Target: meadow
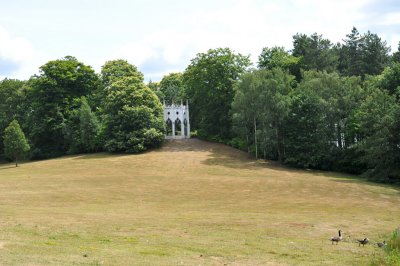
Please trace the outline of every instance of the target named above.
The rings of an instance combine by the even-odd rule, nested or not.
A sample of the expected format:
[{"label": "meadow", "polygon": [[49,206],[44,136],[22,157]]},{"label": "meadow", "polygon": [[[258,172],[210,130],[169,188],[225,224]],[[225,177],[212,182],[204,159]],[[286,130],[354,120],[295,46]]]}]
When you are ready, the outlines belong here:
[{"label": "meadow", "polygon": [[[383,255],[383,251],[373,244],[388,238],[400,222],[400,190],[396,187],[370,183],[356,177],[343,174],[286,168],[269,161],[256,161],[245,153],[223,145],[193,139],[168,142],[160,149],[137,155],[116,155],[104,153],[70,156],[49,160],[23,163],[16,169],[13,164],[0,164],[0,265],[367,265],[370,261]],[[343,241],[336,245],[331,244],[330,239],[340,228],[343,233]],[[372,243],[360,248],[355,241],[368,236]]]}]

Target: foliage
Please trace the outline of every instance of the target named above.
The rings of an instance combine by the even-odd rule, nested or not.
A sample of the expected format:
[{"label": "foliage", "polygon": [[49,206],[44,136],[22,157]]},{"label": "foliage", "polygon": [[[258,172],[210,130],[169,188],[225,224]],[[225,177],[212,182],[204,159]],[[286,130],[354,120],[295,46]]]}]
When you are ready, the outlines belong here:
[{"label": "foliage", "polygon": [[75,100],[76,107],[70,111],[68,115],[68,119],[65,123],[64,133],[69,147],[67,152],[71,154],[78,153],[94,152],[101,150],[101,126],[95,113],[91,109],[85,97]]},{"label": "foliage", "polygon": [[399,42],[397,51],[393,53],[391,58],[392,60],[392,62],[396,63],[400,63],[400,42]]},{"label": "foliage", "polygon": [[388,93],[392,95],[397,94],[400,92],[400,62],[398,63],[394,63],[389,67],[385,68],[385,69],[380,76],[378,86],[383,89],[387,91]]},{"label": "foliage", "polygon": [[128,63],[127,61],[122,59],[117,59],[119,60],[114,60],[108,61],[102,66],[101,73],[101,78],[104,86],[106,87],[110,86],[115,82],[122,78],[127,78],[128,76],[132,83],[143,83],[143,74],[138,71],[137,67],[133,65]]},{"label": "foliage", "polygon": [[15,161],[16,167],[18,166],[18,160],[22,158],[30,149],[30,147],[20,126],[17,120],[13,120],[9,125],[4,131],[4,147],[5,155],[9,158]]},{"label": "foliage", "polygon": [[384,248],[385,254],[386,255],[382,258],[376,259],[372,262],[372,265],[385,265],[392,266],[396,265],[396,266],[400,265],[400,228],[398,228],[393,231],[392,235],[387,244]]},{"label": "foliage", "polygon": [[367,164],[367,168],[366,175],[380,180],[393,182],[400,180],[400,108],[399,104],[397,104],[394,96],[388,95],[388,93],[375,87],[370,87],[369,95],[361,105],[357,112],[357,119],[360,124],[360,133],[362,137],[361,141],[357,144],[358,149],[362,151],[364,155],[361,159]]},{"label": "foliage", "polygon": [[232,106],[232,110],[234,122],[234,132],[247,141],[249,152],[253,144],[257,155],[259,145],[262,150],[265,158],[277,159],[283,162],[284,158],[285,126],[284,121],[289,113],[289,95],[292,89],[291,85],[293,84],[294,77],[279,68],[275,68],[271,70],[257,70],[244,75],[236,88],[236,94]]},{"label": "foliage", "polygon": [[91,67],[83,64],[73,57],[68,56],[62,59],[48,62],[40,68],[40,75],[33,77],[30,81],[31,90],[29,96],[31,101],[30,110],[31,114],[28,119],[29,137],[32,142],[34,148],[33,153],[34,158],[44,158],[51,157],[63,154],[71,148],[65,128],[71,119],[75,109],[80,107],[76,100],[81,97],[90,94],[98,89],[99,83],[98,77]]},{"label": "foliage", "polygon": [[309,36],[305,34],[301,34],[297,33],[297,34],[293,36],[293,48],[292,55],[301,59],[299,63],[300,67],[304,70],[308,70],[325,71],[331,72],[336,70],[336,67],[338,58],[338,54],[337,50],[329,40],[324,38],[316,33]]},{"label": "foliage", "polygon": [[26,93],[27,88],[26,86],[26,82],[21,81],[12,79],[5,79],[0,82],[0,144],[0,154],[2,154],[4,150],[2,138],[3,132],[6,127],[15,119],[23,122],[26,118]]},{"label": "foliage", "polygon": [[165,101],[167,104],[178,103],[178,105],[181,101],[185,101],[185,90],[183,82],[183,74],[181,73],[171,73],[169,74],[164,76],[161,81],[160,84],[160,91],[161,91],[164,98],[159,100]]},{"label": "foliage", "polygon": [[361,35],[354,26],[351,33],[347,35],[343,45],[341,46],[340,51],[339,65],[338,68],[341,73],[348,76],[359,76],[363,77],[366,75],[377,75],[389,64],[389,54],[390,48],[387,47],[386,41],[382,41],[379,36],[368,31],[366,34]]},{"label": "foliage", "polygon": [[259,57],[258,67],[266,69],[281,68],[286,70],[300,79],[300,67],[299,63],[302,59],[301,57],[297,57],[288,53],[283,47],[276,47],[270,48],[264,47]]},{"label": "foliage", "polygon": [[[107,76],[116,76],[111,84],[107,85],[106,90],[106,94],[102,108],[104,113],[104,138],[106,150],[114,152],[141,152],[153,147],[157,147],[161,145],[164,136],[163,131],[164,127],[162,106],[159,100],[153,91],[144,85],[142,81],[135,78],[142,75],[139,73],[128,72],[127,76],[113,75],[112,71],[107,71]],[[118,66],[115,70],[120,73]],[[133,66],[128,69],[137,69]]]},{"label": "foliage", "polygon": [[199,133],[205,137],[215,136],[221,139],[229,139],[231,136],[231,121],[230,110],[234,95],[234,83],[250,64],[249,58],[240,54],[236,54],[227,48],[210,49],[207,53],[200,53],[193,59],[183,75],[183,82],[186,88],[186,94],[190,101],[191,110],[190,115],[191,125],[193,129],[197,129]]},{"label": "foliage", "polygon": [[306,168],[319,168],[327,163],[325,161],[331,152],[332,146],[327,144],[333,140],[330,137],[329,126],[325,123],[327,115],[326,110],[326,102],[314,91],[306,87],[301,87],[291,95],[290,104],[290,111],[285,122],[286,126],[285,135],[285,163],[294,166]]}]

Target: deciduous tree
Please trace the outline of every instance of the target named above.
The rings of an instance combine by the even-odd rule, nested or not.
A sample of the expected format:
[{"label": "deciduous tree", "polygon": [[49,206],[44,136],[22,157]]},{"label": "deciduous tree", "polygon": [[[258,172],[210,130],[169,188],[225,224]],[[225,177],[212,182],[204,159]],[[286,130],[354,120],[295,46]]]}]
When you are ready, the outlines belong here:
[{"label": "deciduous tree", "polygon": [[17,120],[13,120],[5,130],[4,133],[4,145],[5,155],[9,158],[15,161],[16,167],[18,167],[18,160],[22,158],[30,149],[30,147],[20,126]]},{"label": "deciduous tree", "polygon": [[236,54],[228,48],[210,49],[207,53],[200,53],[193,59],[183,75],[184,84],[186,87],[187,96],[190,100],[191,116],[191,124],[193,129],[198,129],[200,135],[204,137],[226,140],[231,137],[231,116],[230,112],[234,94],[234,84],[250,64],[249,57],[240,54]]}]

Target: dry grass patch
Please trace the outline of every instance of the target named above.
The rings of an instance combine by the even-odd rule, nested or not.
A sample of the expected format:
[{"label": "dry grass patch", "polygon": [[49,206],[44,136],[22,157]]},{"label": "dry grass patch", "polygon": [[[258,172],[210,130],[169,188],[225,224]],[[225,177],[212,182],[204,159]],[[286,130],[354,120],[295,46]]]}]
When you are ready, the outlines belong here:
[{"label": "dry grass patch", "polygon": [[[373,241],[381,241],[397,227],[400,219],[400,194],[397,188],[368,183],[343,175],[283,168],[273,163],[250,160],[246,154],[222,145],[195,140],[168,142],[162,149],[138,155],[117,155],[101,154],[70,156],[52,160],[27,163],[18,168],[11,168],[7,165],[0,165],[0,243],[7,242],[0,250],[0,265],[65,265],[82,264],[105,265],[348,265],[363,265],[368,263],[373,256],[381,256],[382,251],[371,245],[360,247],[354,242],[356,238],[367,236]],[[344,232],[344,242],[332,246],[328,238],[337,234],[339,228]]]}]

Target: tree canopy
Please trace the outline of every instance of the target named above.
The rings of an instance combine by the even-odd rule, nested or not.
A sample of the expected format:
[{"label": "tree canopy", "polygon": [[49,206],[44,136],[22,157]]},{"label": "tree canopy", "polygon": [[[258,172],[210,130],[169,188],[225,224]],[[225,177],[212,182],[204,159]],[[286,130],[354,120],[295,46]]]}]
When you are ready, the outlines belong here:
[{"label": "tree canopy", "polygon": [[190,119],[193,128],[198,130],[200,135],[212,137],[216,139],[227,139],[231,137],[231,113],[230,115],[231,106],[234,95],[234,84],[250,64],[249,57],[234,53],[228,48],[209,49],[207,53],[199,53],[191,62],[185,71],[183,77],[187,97],[190,99],[191,106]]},{"label": "tree canopy", "polygon": [[9,158],[15,161],[16,167],[18,166],[18,160],[22,158],[30,149],[30,147],[20,126],[17,120],[13,120],[9,125],[4,131],[4,147],[5,155]]},{"label": "tree canopy", "polygon": [[[164,136],[163,132],[164,128],[162,105],[154,92],[149,88],[145,86],[142,80],[137,77],[142,77],[142,73],[137,73],[133,70],[138,69],[134,66],[128,66],[126,60],[122,65],[119,59],[116,64],[112,61],[108,61],[102,69],[102,77],[103,83],[106,88],[104,101],[102,106],[104,122],[104,146],[106,150],[114,152],[140,152],[148,149],[152,147],[158,147],[162,143]],[[121,72],[121,64],[123,69],[128,69],[130,70]],[[103,77],[103,70],[106,70],[105,75]]]}]

